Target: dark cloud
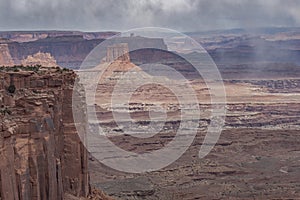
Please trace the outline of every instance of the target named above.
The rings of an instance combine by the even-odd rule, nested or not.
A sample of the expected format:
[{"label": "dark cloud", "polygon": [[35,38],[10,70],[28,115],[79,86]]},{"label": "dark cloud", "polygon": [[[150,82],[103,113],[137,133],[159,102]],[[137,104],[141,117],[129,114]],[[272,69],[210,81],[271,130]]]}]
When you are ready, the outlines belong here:
[{"label": "dark cloud", "polygon": [[155,26],[171,28],[183,31],[188,31],[216,29],[227,29],[240,27],[244,28],[270,26],[300,26],[300,1],[296,0],[246,0],[242,1],[238,0],[160,0],[116,0],[112,1],[102,0],[0,0],[0,30],[59,29],[72,29],[89,31],[104,30],[124,30],[137,27],[150,26]]}]

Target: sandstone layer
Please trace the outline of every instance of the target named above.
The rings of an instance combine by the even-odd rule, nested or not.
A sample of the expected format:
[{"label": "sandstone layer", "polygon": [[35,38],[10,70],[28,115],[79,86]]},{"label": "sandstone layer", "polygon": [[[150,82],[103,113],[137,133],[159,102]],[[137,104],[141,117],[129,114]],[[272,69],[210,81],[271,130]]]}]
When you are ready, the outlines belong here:
[{"label": "sandstone layer", "polygon": [[8,48],[8,44],[0,44],[0,61],[1,65],[5,65],[8,66],[14,65],[14,62],[11,56]]},{"label": "sandstone layer", "polygon": [[9,72],[0,72],[0,106],[1,111],[0,115],[1,119],[0,126],[0,142],[1,148],[0,155],[1,161],[0,170],[0,197],[5,200],[32,199],[40,200],[45,199],[63,199],[65,194],[69,194],[75,197],[87,197],[89,193],[89,179],[87,167],[87,152],[77,134],[73,120],[72,111],[72,91],[75,74],[72,72],[54,68],[54,69],[35,72],[31,71]]},{"label": "sandstone layer", "polygon": [[24,58],[21,62],[21,64],[27,66],[31,66],[40,65],[46,67],[54,67],[58,66],[56,61],[53,56],[52,57],[50,53],[43,53],[39,52],[31,56],[30,54],[25,60]]}]

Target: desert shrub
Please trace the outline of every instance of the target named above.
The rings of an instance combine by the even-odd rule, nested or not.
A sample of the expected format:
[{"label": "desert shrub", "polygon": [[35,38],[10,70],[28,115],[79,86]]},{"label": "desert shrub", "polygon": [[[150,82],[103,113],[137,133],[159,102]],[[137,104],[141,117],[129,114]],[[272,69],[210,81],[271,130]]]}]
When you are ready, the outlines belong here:
[{"label": "desert shrub", "polygon": [[15,93],[16,87],[14,85],[10,85],[7,89],[8,92],[12,94]]},{"label": "desert shrub", "polygon": [[71,71],[67,68],[63,68],[63,71]]}]

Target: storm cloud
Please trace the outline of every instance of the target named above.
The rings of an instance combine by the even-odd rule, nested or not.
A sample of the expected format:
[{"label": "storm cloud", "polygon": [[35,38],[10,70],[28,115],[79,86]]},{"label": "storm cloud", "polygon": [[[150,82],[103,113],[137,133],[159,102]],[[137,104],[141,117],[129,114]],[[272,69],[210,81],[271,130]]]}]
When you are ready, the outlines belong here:
[{"label": "storm cloud", "polygon": [[88,31],[111,30],[125,30],[138,27],[150,26],[154,26],[170,28],[182,31],[196,31],[222,29],[263,27],[270,26],[283,27],[300,26],[300,1],[296,0],[247,0],[243,1],[237,0],[163,0],[116,0],[112,1],[102,0],[0,0],[0,30],[55,30],[79,30]]}]

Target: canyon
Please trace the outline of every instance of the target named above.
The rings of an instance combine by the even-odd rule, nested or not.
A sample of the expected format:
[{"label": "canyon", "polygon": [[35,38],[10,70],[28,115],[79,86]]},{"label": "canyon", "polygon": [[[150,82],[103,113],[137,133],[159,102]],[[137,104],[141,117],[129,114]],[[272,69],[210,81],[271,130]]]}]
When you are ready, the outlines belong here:
[{"label": "canyon", "polygon": [[[295,71],[298,75],[299,73],[297,66],[300,62],[299,35],[300,30],[297,28],[268,28],[254,30],[247,32],[244,30],[236,30],[186,33],[191,37],[201,44],[210,55],[218,66],[221,73],[228,77],[236,76],[238,71],[241,78],[249,76],[264,75],[271,73],[270,77],[284,73],[280,71],[279,63],[284,65],[290,69],[285,72]],[[82,62],[91,51],[106,39],[118,34],[117,32],[96,32],[62,31],[17,31],[13,32],[0,32],[0,65],[7,65],[20,64],[22,60],[39,52],[44,53],[50,53],[54,58],[59,66],[75,69],[78,69]],[[162,39],[158,38],[149,39],[135,35],[128,37],[123,37],[122,41],[116,43],[128,43],[130,49],[142,48],[150,44],[163,50],[167,49]],[[145,53],[140,53],[138,58],[134,52],[129,52],[133,63],[139,64],[142,55],[144,62],[149,50],[145,49]],[[181,48],[185,41],[180,38],[175,38],[173,45]],[[165,59],[164,55],[159,53],[154,54],[157,59]]]},{"label": "canyon", "polygon": [[[223,60],[220,68],[226,92],[226,116],[225,123],[220,137],[213,149],[205,158],[200,159],[198,155],[201,145],[205,145],[203,141],[206,134],[208,125],[211,120],[211,109],[213,105],[210,101],[210,90],[203,79],[196,72],[189,63],[172,53],[159,50],[148,49],[130,52],[130,59],[112,62],[100,79],[95,94],[95,105],[87,105],[95,108],[96,119],[95,126],[100,125],[110,142],[124,150],[141,154],[151,153],[164,148],[174,139],[180,126],[184,122],[181,118],[182,112],[193,113],[193,108],[182,110],[183,104],[187,105],[191,102],[179,102],[175,94],[167,88],[157,84],[148,84],[139,88],[132,94],[129,102],[120,103],[118,107],[112,108],[111,103],[112,95],[119,80],[133,68],[145,63],[162,63],[172,67],[181,73],[187,79],[186,84],[192,86],[196,92],[201,112],[197,134],[192,144],[180,158],[168,166],[153,172],[135,173],[127,173],[113,169],[103,164],[106,158],[99,160],[97,155],[111,150],[108,145],[99,147],[96,143],[91,142],[91,151],[89,166],[91,173],[91,184],[101,189],[111,196],[117,199],[231,199],[282,199],[289,198],[296,199],[300,197],[298,180],[300,176],[299,137],[300,119],[298,111],[300,106],[299,79],[299,67],[295,64],[254,62],[223,67],[229,65]],[[155,109],[159,105],[166,110],[167,118],[163,123],[163,127],[156,135],[140,138],[130,134],[125,131],[131,122],[125,118],[120,122],[116,122],[115,115],[123,116],[128,111],[136,127],[137,133],[141,135],[152,129],[150,111]],[[128,92],[125,85],[123,91],[114,98],[121,99]],[[140,81],[140,77],[136,76],[129,80],[134,83]],[[182,89],[180,95],[191,95]],[[116,154],[115,159],[125,159],[120,155]],[[134,160],[134,156],[127,156],[128,160]],[[97,137],[92,137],[90,141],[97,141]],[[238,58],[236,51],[233,59]]]},{"label": "canyon", "polygon": [[[84,123],[87,110],[94,108],[96,119],[92,121],[92,127],[101,126],[110,142],[121,149],[139,154],[150,153],[165,147],[174,139],[181,123],[187,123],[181,119],[182,112],[192,114],[194,110],[189,101],[180,103],[176,95],[168,88],[158,84],[149,84],[141,86],[132,94],[129,102],[123,102],[114,109],[111,105],[112,94],[118,81],[129,71],[142,72],[143,76],[130,78],[131,84],[153,76],[150,69],[140,66],[149,63],[155,64],[159,63],[169,66],[182,74],[185,79],[184,84],[177,88],[181,91],[180,95],[191,97],[186,89],[189,85],[195,92],[201,114],[196,135],[192,143],[184,154],[172,164],[158,170],[140,173],[127,173],[113,169],[103,164],[103,160],[97,160],[97,154],[111,150],[105,146],[99,148],[98,143],[93,143],[98,138],[79,137],[78,128],[87,133],[91,132],[85,125],[74,121],[72,99],[74,81],[84,70],[78,68],[92,49],[117,32],[90,33],[57,31],[25,32],[0,32],[0,64],[9,67],[0,67],[0,117],[0,140],[1,150],[0,195],[2,199],[130,199],[296,199],[300,197],[300,169],[299,142],[300,117],[298,111],[300,107],[300,65],[300,30],[296,28],[279,29],[258,29],[253,34],[240,30],[187,33],[205,48],[216,64],[222,77],[226,93],[226,114],[225,123],[218,141],[210,153],[205,157],[200,159],[198,155],[201,145],[205,145],[204,140],[211,118],[212,106],[218,106],[218,102],[212,104],[210,90],[199,73],[181,55],[194,59],[202,55],[180,51],[185,44],[183,38],[174,38],[172,45],[177,48],[179,52],[170,52],[162,38],[146,38],[139,36],[127,36],[107,44],[96,62],[99,66],[85,70],[94,75],[103,65],[107,69],[97,81],[93,105],[86,102],[88,94],[80,96],[76,104]],[[161,130],[153,136],[141,138],[128,134],[124,131],[133,121],[141,134],[151,130],[151,111],[157,109],[158,104],[166,113],[166,119]],[[120,123],[116,122],[113,111],[122,117],[128,110],[132,121],[125,119]],[[129,94],[125,83],[124,90],[115,95],[118,100]],[[158,71],[162,80],[181,81]],[[160,49],[142,47],[154,45]],[[91,141],[92,148],[84,148]],[[24,66],[13,66],[22,62]],[[81,90],[88,93],[88,87]]]},{"label": "canyon", "polygon": [[[300,198],[298,181],[300,177],[299,136],[300,120],[299,115],[299,92],[298,79],[276,80],[247,80],[224,80],[227,98],[226,108],[227,107],[226,119],[221,136],[212,151],[203,159],[198,158],[199,149],[203,142],[210,120],[211,104],[207,97],[208,91],[204,82],[199,80],[190,83],[197,91],[201,113],[201,118],[199,122],[199,129],[193,143],[180,159],[168,166],[157,171],[138,174],[121,172],[108,167],[97,160],[97,147],[92,155],[89,166],[92,176],[91,183],[116,199],[220,199],[224,198],[241,199],[251,199],[255,198],[268,199],[277,198],[281,199],[288,198]],[[97,102],[96,111],[99,122],[111,142],[124,150],[137,153],[149,153],[163,148],[173,140],[181,123],[181,106],[172,92],[155,84],[144,86],[135,92],[129,104],[130,115],[139,128],[146,132],[151,129],[149,111],[154,109],[159,104],[167,109],[167,118],[161,131],[154,136],[143,138],[137,138],[122,131],[126,126],[127,121],[122,121],[121,125],[116,123],[109,102],[114,82],[109,85],[106,80],[106,84],[100,83],[96,95]],[[119,109],[114,111],[121,115],[126,109],[120,105]],[[110,149],[101,148],[102,153]],[[115,74],[115,78],[121,76]]]}]

